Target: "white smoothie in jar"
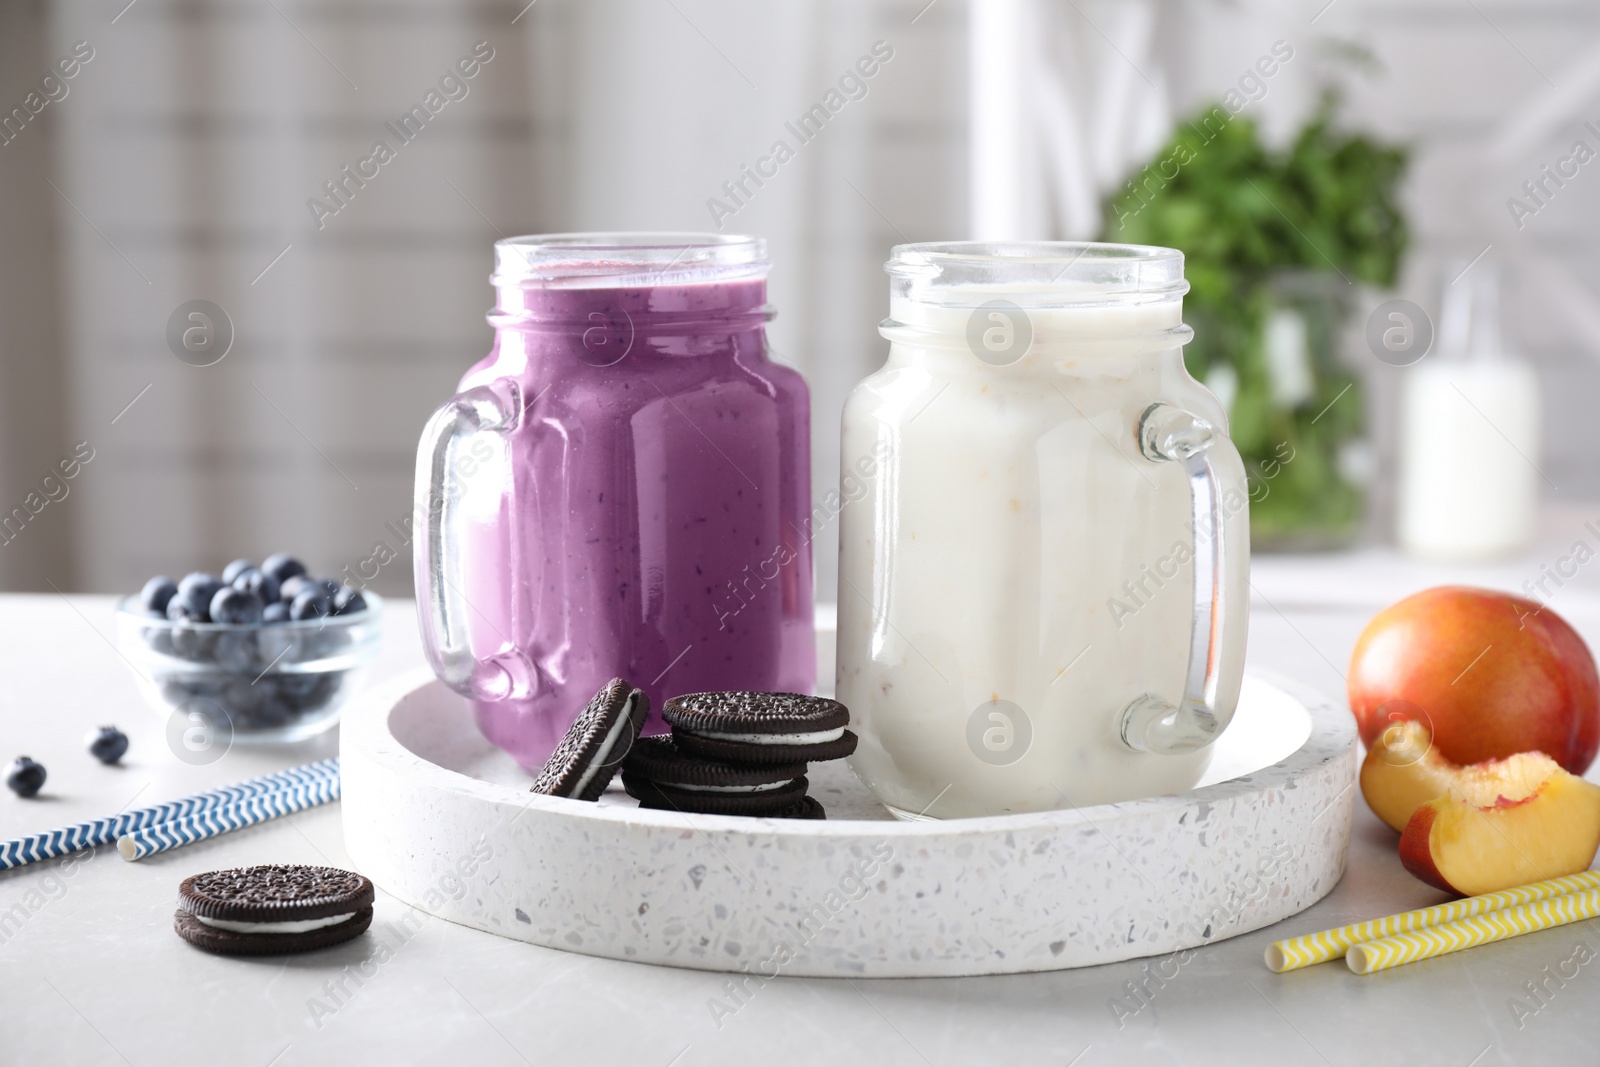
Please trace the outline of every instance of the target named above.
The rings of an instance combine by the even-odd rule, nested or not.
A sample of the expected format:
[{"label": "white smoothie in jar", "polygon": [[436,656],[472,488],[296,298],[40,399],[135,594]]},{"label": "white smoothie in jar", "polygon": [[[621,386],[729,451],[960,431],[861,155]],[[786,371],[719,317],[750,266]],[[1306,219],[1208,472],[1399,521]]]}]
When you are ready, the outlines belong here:
[{"label": "white smoothie in jar", "polygon": [[[1122,291],[1066,269],[1066,281],[961,285],[962,270],[946,267],[936,278],[897,279],[883,333],[892,343],[887,364],[853,391],[843,416],[842,470],[869,476],[870,491],[842,510],[837,687],[861,742],[850,763],[863,780],[897,815],[948,818],[1074,807],[1186,789],[1202,775],[1210,749],[1173,756],[1132,750],[1118,736],[1119,715],[1129,702],[1149,692],[1177,704],[1183,694],[1193,626],[1193,510],[1183,468],[1142,455],[1135,428],[1151,403],[1171,403],[1223,430],[1225,415],[1215,398],[1187,374],[1182,364],[1181,263],[1174,283]],[[1229,603],[1247,603],[1248,518],[1243,467],[1230,448],[1220,457]],[[1230,714],[1237,697],[1245,641],[1242,620],[1224,630],[1217,704]],[[975,308],[998,298],[1021,310],[981,311],[968,339]]]}]

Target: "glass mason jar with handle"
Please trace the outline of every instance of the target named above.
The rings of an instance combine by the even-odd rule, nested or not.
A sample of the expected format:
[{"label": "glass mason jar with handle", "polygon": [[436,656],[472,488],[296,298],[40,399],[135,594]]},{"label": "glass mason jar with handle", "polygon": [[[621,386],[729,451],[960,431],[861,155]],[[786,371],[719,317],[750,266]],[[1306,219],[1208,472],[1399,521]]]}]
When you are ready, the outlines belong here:
[{"label": "glass mason jar with handle", "polygon": [[837,690],[861,739],[851,766],[880,799],[900,817],[967,817],[1074,807],[1187,789],[1198,780],[1238,701],[1248,610],[1248,501],[1245,470],[1227,435],[1220,403],[1183,368],[1183,257],[1175,250],[1110,244],[902,244],[892,253],[890,317],[880,330],[891,343],[887,365],[855,387],[843,416],[842,470],[874,469],[873,488],[841,513]]},{"label": "glass mason jar with handle", "polygon": [[529,769],[537,769],[594,693],[619,674],[646,692],[653,706],[645,733],[663,732],[659,709],[668,695],[714,689],[812,691],[815,675],[809,512],[809,398],[799,373],[769,361],[765,342],[767,257],[760,239],[688,234],[573,234],[514,238],[496,242],[494,345],[427,424],[418,452],[416,582],[425,650],[440,679],[472,699],[482,733]]}]

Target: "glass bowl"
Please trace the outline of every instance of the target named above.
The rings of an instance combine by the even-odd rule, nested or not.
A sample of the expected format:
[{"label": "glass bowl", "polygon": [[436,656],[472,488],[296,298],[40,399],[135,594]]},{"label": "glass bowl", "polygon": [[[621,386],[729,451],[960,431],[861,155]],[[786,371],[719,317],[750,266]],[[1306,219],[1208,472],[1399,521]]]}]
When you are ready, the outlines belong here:
[{"label": "glass bowl", "polygon": [[169,721],[169,734],[182,738],[196,729],[207,730],[207,748],[217,733],[231,742],[293,742],[321,733],[336,723],[343,705],[359,680],[360,670],[376,651],[380,632],[381,597],[363,590],[365,610],[320,619],[277,623],[232,624],[177,622],[145,613],[136,595],[122,598],[117,605],[118,647],[134,667],[146,701]]}]

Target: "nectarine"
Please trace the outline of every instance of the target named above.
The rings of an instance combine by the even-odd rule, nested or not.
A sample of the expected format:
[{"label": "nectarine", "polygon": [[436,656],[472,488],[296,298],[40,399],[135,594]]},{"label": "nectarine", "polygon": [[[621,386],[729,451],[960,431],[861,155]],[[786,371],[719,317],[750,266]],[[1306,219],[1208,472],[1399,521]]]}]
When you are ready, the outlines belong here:
[{"label": "nectarine", "polygon": [[1530,752],[1461,769],[1448,792],[1418,807],[1406,825],[1398,845],[1403,865],[1416,877],[1441,889],[1465,895],[1476,895],[1586,871],[1600,845],[1600,787],[1567,773],[1543,753]]},{"label": "nectarine", "polygon": [[1374,812],[1395,831],[1403,831],[1417,807],[1447,793],[1462,769],[1448,760],[1433,746],[1426,726],[1416,721],[1401,720],[1388,725],[1376,739],[1362,765],[1359,781],[1363,795]]},{"label": "nectarine", "polygon": [[1570,772],[1580,775],[1591,765],[1600,746],[1600,682],[1591,652],[1575,631],[1550,609],[1512,595],[1465,587],[1438,587],[1410,596],[1376,615],[1361,634],[1353,653],[1348,682],[1349,701],[1364,743],[1371,749],[1388,723],[1406,718],[1425,722],[1441,755],[1457,764],[1472,764],[1535,750],[1545,753]]}]

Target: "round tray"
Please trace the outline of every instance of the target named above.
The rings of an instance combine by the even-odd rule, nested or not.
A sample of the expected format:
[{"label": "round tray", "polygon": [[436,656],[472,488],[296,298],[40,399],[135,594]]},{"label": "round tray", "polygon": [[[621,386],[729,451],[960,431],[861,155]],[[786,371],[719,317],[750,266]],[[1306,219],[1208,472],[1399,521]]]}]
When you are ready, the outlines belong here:
[{"label": "round tray", "polygon": [[626,960],[768,976],[953,976],[1063,969],[1168,953],[1258,929],[1307,908],[1331,890],[1343,872],[1354,802],[1355,732],[1349,712],[1293,683],[1247,677],[1235,721],[1219,742],[1207,779],[1186,793],[1063,811],[948,821],[895,822],[841,763],[812,765],[812,792],[828,809],[827,821],[775,820],[641,810],[615,785],[598,804],[532,794],[528,775],[480,737],[464,700],[423,672],[381,686],[347,711],[342,724],[342,809],[347,849],[358,867],[387,892],[429,913],[470,927],[556,949]]}]

